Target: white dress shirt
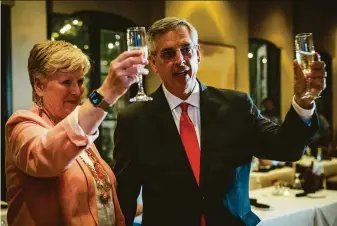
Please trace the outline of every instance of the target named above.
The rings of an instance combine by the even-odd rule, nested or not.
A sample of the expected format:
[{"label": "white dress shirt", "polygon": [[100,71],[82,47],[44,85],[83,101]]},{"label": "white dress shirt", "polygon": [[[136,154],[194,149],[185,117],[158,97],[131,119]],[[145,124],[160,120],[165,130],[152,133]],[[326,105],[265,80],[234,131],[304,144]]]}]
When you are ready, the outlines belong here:
[{"label": "white dress shirt", "polygon": [[[200,111],[200,88],[198,82],[194,88],[190,96],[185,100],[183,100],[175,96],[171,93],[165,88],[164,84],[162,84],[162,87],[170,108],[177,128],[180,135],[180,121],[181,109],[179,106],[183,101],[190,104],[188,108],[188,114],[194,126],[197,135],[199,146],[200,148],[200,130],[201,126]],[[306,123],[311,120],[315,107],[315,103],[312,109],[308,110],[302,108],[297,104],[293,97],[292,105],[298,114]]]},{"label": "white dress shirt", "polygon": [[164,93],[170,107],[175,123],[179,133],[180,135],[180,122],[181,108],[178,106],[183,102],[185,102],[190,104],[188,107],[187,111],[190,118],[194,126],[196,133],[199,145],[199,149],[200,147],[200,128],[201,123],[200,114],[200,89],[199,84],[196,84],[190,96],[185,100],[183,100],[177,97],[172,94],[166,89],[164,85],[162,85]]}]

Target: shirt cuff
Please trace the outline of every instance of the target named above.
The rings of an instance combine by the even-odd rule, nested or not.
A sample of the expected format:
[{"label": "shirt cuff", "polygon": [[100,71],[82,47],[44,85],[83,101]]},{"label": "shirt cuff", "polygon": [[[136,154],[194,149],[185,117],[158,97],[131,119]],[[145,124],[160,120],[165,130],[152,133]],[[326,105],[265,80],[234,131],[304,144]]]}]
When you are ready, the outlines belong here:
[{"label": "shirt cuff", "polygon": [[67,117],[69,123],[74,133],[80,136],[86,137],[87,139],[87,143],[85,149],[89,148],[93,143],[99,135],[99,131],[97,128],[96,131],[92,134],[85,134],[78,122],[78,110],[79,106],[77,106],[73,112]]},{"label": "shirt cuff", "polygon": [[314,113],[314,111],[316,107],[315,102],[313,102],[313,106],[312,109],[306,110],[308,109],[304,109],[297,104],[294,97],[296,96],[293,96],[292,105],[297,113],[306,124],[310,126],[312,117]]}]

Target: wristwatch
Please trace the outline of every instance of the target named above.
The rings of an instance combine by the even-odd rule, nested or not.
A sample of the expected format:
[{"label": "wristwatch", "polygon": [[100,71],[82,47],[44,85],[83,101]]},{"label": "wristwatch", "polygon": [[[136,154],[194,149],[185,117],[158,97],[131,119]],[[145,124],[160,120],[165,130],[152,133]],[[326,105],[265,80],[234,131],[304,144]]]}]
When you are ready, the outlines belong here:
[{"label": "wristwatch", "polygon": [[103,96],[100,94],[98,90],[94,90],[89,96],[89,99],[92,104],[96,107],[98,107],[104,110],[105,111],[107,111],[108,108],[112,106],[113,105],[111,105],[105,101]]}]

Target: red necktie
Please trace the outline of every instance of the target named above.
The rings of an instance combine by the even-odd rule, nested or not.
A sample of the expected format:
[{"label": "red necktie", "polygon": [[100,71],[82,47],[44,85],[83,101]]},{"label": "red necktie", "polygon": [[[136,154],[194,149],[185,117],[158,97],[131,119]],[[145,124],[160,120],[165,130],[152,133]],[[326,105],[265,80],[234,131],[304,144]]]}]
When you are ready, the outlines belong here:
[{"label": "red necktie", "polygon": [[[179,105],[181,107],[182,113],[181,111],[180,122],[180,136],[186,152],[193,172],[197,183],[199,186],[200,172],[200,150],[198,141],[195,129],[193,124],[189,116],[187,111],[189,104],[184,102]],[[203,215],[201,221],[201,226],[206,226],[206,225],[204,217]]]}]

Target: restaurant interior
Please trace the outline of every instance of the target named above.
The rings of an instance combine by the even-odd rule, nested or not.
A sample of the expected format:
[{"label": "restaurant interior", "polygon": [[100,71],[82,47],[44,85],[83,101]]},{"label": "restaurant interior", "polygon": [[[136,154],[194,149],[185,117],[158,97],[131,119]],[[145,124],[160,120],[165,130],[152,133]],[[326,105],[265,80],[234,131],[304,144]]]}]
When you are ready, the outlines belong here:
[{"label": "restaurant interior", "polygon": [[[337,226],[337,22],[337,1],[286,1],[278,0],[186,1],[60,1],[56,0],[26,1],[1,1],[1,88],[2,92],[1,127],[1,225],[6,225],[6,217],[5,138],[5,125],[9,117],[18,109],[30,109],[32,104],[27,62],[29,51],[36,42],[47,40],[65,40],[79,48],[91,58],[92,68],[85,80],[85,85],[89,94],[98,87],[107,75],[110,62],[127,49],[126,40],[126,31],[128,27],[143,26],[147,29],[155,21],[167,16],[181,17],[193,24],[198,32],[202,59],[197,76],[204,84],[220,88],[238,90],[250,94],[255,104],[265,116],[276,123],[282,123],[293,99],[293,61],[296,57],[294,41],[295,35],[301,33],[312,33],[316,51],[327,66],[326,88],[315,102],[320,124],[320,129],[314,140],[306,149],[302,158],[294,163],[252,158],[249,186],[251,208],[261,219],[260,225],[322,225]],[[111,167],[113,164],[113,138],[118,112],[130,105],[129,99],[137,93],[137,84],[133,84],[129,90],[109,111],[107,116],[100,127],[100,134],[95,143],[103,158]],[[147,94],[154,92],[161,83],[160,77],[148,67],[151,75],[144,77],[144,87]],[[134,225],[141,225],[142,215],[136,217]],[[305,192],[306,186],[313,187],[314,192]],[[138,201],[143,202],[140,194]]]}]

